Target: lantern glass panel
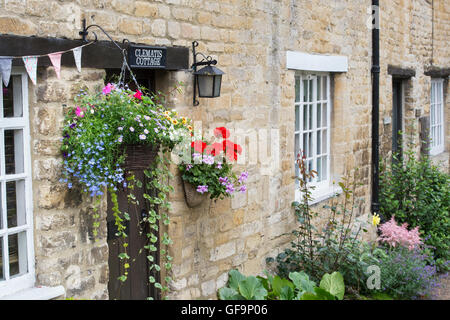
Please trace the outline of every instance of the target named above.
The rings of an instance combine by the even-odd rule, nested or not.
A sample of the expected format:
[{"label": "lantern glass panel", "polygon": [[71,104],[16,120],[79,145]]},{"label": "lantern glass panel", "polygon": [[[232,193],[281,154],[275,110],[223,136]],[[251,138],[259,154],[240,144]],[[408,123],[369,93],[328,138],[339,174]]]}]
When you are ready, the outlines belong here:
[{"label": "lantern glass panel", "polygon": [[198,84],[199,96],[202,97],[212,97],[213,95],[213,81],[214,77],[210,75],[198,75],[198,80],[197,78]]},{"label": "lantern glass panel", "polygon": [[221,84],[221,80],[222,76],[221,75],[217,75],[213,77],[215,77],[214,86],[214,97],[219,97],[220,95]]}]

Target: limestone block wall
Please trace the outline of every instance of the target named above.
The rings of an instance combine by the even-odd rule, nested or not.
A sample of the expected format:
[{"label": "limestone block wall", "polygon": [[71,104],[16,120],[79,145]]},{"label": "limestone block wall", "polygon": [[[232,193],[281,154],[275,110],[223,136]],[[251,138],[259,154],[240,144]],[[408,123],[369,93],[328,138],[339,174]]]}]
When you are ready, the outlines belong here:
[{"label": "limestone block wall", "polygon": [[[415,77],[404,80],[404,126],[405,138],[415,144],[417,153],[419,150],[419,117],[430,114],[430,101],[431,77],[424,74],[427,67],[448,68],[450,64],[450,53],[448,42],[450,24],[449,21],[450,11],[443,0],[434,1],[392,1],[389,6],[384,6],[381,10],[381,56],[380,119],[392,116],[392,76],[387,73],[387,65],[392,65],[404,68],[414,69],[416,73]],[[386,158],[390,158],[392,147],[392,123],[387,125],[380,123],[381,149]],[[445,152],[433,158],[438,162],[448,163],[443,169],[448,171],[449,151],[448,140]],[[448,117],[450,106],[448,102],[448,95],[445,94],[448,90],[448,81],[444,81],[444,86],[445,106],[444,117]],[[448,124],[445,132],[448,137]]]},{"label": "limestone block wall", "polygon": [[62,68],[60,80],[56,78],[53,68],[39,68],[36,87],[30,83],[29,90],[30,124],[33,184],[34,243],[35,251],[36,285],[47,286],[63,285],[66,290],[66,297],[81,297],[87,299],[104,299],[108,297],[107,287],[108,279],[108,248],[106,242],[106,201],[100,205],[101,223],[98,236],[94,239],[93,234],[92,204],[89,197],[82,196],[78,189],[68,189],[66,184],[60,183],[62,160],[60,149],[61,143],[61,132],[64,121],[64,115],[68,108],[74,108],[73,99],[82,87],[93,89],[103,84],[104,70],[84,69],[82,73],[73,68]]},{"label": "limestone block wall", "polygon": [[[213,56],[224,73],[221,96],[215,99],[201,99],[198,107],[192,107],[192,71],[156,72],[156,87],[166,93],[181,81],[182,94],[172,90],[167,106],[193,119],[208,137],[216,126],[225,126],[233,132],[232,139],[244,146],[244,161],[235,168],[249,171],[248,192],[234,198],[213,203],[205,202],[200,208],[190,209],[186,206],[180,178],[174,165],[175,178],[171,181],[176,191],[170,195],[172,204],[170,234],[174,241],[172,248],[174,266],[171,299],[215,298],[217,289],[226,283],[228,269],[239,268],[244,274],[257,274],[266,268],[265,257],[275,254],[290,243],[288,234],[296,225],[291,203],[294,199],[294,71],[286,68],[286,50],[348,56],[349,72],[332,74],[332,131],[331,142],[333,178],[337,180],[344,175],[351,175],[358,168],[361,184],[354,193],[362,200],[358,215],[363,218],[370,212],[371,106],[371,31],[368,26],[371,0],[335,1],[319,0],[309,1],[225,0],[217,1],[195,0],[158,0],[154,1],[104,0],[41,1],[37,0],[0,0],[0,32],[21,35],[78,39],[82,19],[86,18],[88,24],[99,24],[115,39],[155,45],[191,47],[192,40],[200,42],[197,51]],[[78,85],[86,85],[91,88],[103,83],[104,70],[83,69],[81,75],[74,70],[63,68],[61,81],[55,78],[52,68],[39,71],[37,87],[30,85],[30,110],[33,163],[36,267],[38,284],[49,285],[64,284],[68,296],[92,299],[107,299],[108,251],[105,238],[106,227],[102,224],[100,240],[96,243],[89,239],[89,219],[90,203],[74,190],[69,191],[57,182],[62,159],[59,155],[59,139],[65,105],[70,106]],[[424,67],[430,63],[432,51],[434,65],[442,67],[449,67],[449,9],[444,0],[434,0],[434,24],[430,23],[433,13],[430,0],[395,0],[382,4],[380,118],[391,115],[392,101],[392,77],[386,73],[388,64],[416,69],[416,76],[407,82],[406,118],[417,124],[415,109],[420,109],[423,114],[429,113],[429,96],[430,78],[423,75]],[[391,149],[392,126],[380,124],[382,154],[387,157]],[[270,137],[268,149],[253,142]],[[447,120],[450,114],[447,93]],[[430,41],[433,28],[434,40]]]}]

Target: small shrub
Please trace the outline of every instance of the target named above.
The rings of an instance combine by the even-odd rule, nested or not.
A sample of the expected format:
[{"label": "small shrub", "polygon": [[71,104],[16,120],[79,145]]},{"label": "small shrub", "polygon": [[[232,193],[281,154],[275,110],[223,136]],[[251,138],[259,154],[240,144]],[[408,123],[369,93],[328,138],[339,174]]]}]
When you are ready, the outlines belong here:
[{"label": "small shrub", "polygon": [[417,299],[431,294],[432,290],[438,286],[437,269],[433,263],[430,263],[430,257],[421,248],[410,249],[400,246],[388,248],[376,254],[379,260],[377,264],[380,268],[381,284],[381,288],[375,292],[389,295],[397,299]]},{"label": "small shrub", "polygon": [[412,150],[404,152],[403,162],[395,157],[391,165],[381,162],[380,167],[380,214],[387,220],[394,216],[399,223],[406,223],[412,228],[419,227],[424,241],[431,249],[440,269],[444,271],[449,269],[445,265],[450,258],[450,176],[440,171],[436,166],[432,165],[430,159],[425,156],[418,160]]}]

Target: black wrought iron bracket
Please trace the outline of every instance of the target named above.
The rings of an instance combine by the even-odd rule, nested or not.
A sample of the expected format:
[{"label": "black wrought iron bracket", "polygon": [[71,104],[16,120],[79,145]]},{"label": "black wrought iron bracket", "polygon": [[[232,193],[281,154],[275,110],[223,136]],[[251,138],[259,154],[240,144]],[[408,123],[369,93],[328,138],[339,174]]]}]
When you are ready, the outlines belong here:
[{"label": "black wrought iron bracket", "polygon": [[[211,65],[216,65],[218,61],[214,59],[210,56],[206,56],[202,53],[198,52],[197,53],[195,48],[199,45],[197,41],[193,41],[192,43],[193,57],[193,63],[191,67],[193,69],[194,75],[193,97],[193,106],[198,106],[200,102],[196,99],[197,93],[197,78],[195,75],[198,66]],[[202,60],[197,62],[197,55],[198,55],[202,56]]]},{"label": "black wrought iron bracket", "polygon": [[[127,59],[127,46],[123,47],[119,46],[116,41],[114,41],[108,33],[100,26],[96,24],[92,24],[86,27],[86,19],[82,19],[82,29],[79,33],[80,36],[82,36],[82,41],[87,43],[87,37],[89,33],[89,29],[94,27],[97,28],[104,33],[111,42],[121,51],[123,58],[123,63],[120,76],[120,79],[124,78],[125,74],[125,67],[129,71],[131,76],[139,91],[141,91],[141,89],[131,69],[128,64]],[[122,42],[123,46],[130,42],[128,39],[123,39]],[[92,31],[95,37],[94,42],[97,42],[97,34]]]}]

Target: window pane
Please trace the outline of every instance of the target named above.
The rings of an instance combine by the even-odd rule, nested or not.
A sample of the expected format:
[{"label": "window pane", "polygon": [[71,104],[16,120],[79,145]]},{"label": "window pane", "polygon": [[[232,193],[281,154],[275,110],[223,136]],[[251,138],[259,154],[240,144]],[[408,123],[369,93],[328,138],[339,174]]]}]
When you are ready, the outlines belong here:
[{"label": "window pane", "polygon": [[308,157],[312,157],[313,155],[313,150],[312,152],[313,147],[312,134],[311,132],[309,133],[308,134]]},{"label": "window pane", "polygon": [[299,102],[300,100],[300,77],[295,77],[295,102]]},{"label": "window pane", "polygon": [[308,86],[308,82],[307,80],[303,80],[303,102],[306,102],[307,100]]},{"label": "window pane", "polygon": [[321,81],[322,77],[318,76],[317,79],[317,100],[321,100]]},{"label": "window pane", "polygon": [[303,107],[303,130],[306,131],[304,130],[309,130],[307,119],[308,119],[307,117],[308,107],[309,106],[305,105]]},{"label": "window pane", "polygon": [[316,134],[317,140],[317,155],[321,154],[322,149],[321,144],[321,137],[322,139],[321,134],[322,136],[320,129],[319,132],[318,130]]},{"label": "window pane", "polygon": [[327,174],[327,170],[328,160],[327,162],[328,156],[324,156],[323,158],[322,156],[322,180],[327,180],[328,176]]},{"label": "window pane", "polygon": [[308,115],[309,123],[308,128],[311,130],[313,127],[313,106],[312,104],[308,106],[309,112],[308,110]]},{"label": "window pane", "polygon": [[327,103],[323,103],[322,106],[322,122],[323,122],[322,126],[325,127],[328,125],[327,122]]},{"label": "window pane", "polygon": [[303,150],[302,150],[304,155],[306,156],[308,155],[308,151],[309,147],[308,149],[307,133],[306,133],[304,134],[303,135]]},{"label": "window pane", "polygon": [[0,280],[3,280],[4,278],[4,274],[3,270],[4,266],[3,259],[3,239],[4,238],[0,237]]},{"label": "window pane", "polygon": [[5,170],[6,174],[15,174],[24,172],[23,146],[23,129],[17,129],[15,130],[4,130],[5,155]]},{"label": "window pane", "polygon": [[327,130],[322,130],[322,153],[325,154],[327,153]]},{"label": "window pane", "polygon": [[322,122],[321,118],[322,112],[321,105],[319,102],[317,105],[317,128],[320,128],[322,125],[321,120]]},{"label": "window pane", "polygon": [[10,235],[8,237],[9,261],[10,271],[10,276],[20,275],[24,274],[28,272],[27,253],[27,249],[26,232],[19,232],[21,233]]},{"label": "window pane", "polygon": [[328,77],[323,77],[322,80],[323,80],[322,91],[322,99],[324,100],[328,100],[327,93],[327,87],[328,85],[327,81]]},{"label": "window pane", "polygon": [[299,131],[300,129],[300,114],[299,116],[300,110],[300,106],[295,106],[295,131]]},{"label": "window pane", "polygon": [[442,105],[439,103],[437,106],[436,110],[437,116],[437,123],[440,124],[442,123]]},{"label": "window pane", "polygon": [[313,101],[313,80],[309,80],[309,88],[308,101],[311,102]]},{"label": "window pane", "polygon": [[431,117],[430,122],[431,120],[431,125],[434,125],[435,123],[435,105],[432,105],[431,107],[430,114],[431,112]]},{"label": "window pane", "polygon": [[25,203],[25,183],[23,179],[18,181],[10,181],[6,182],[7,220],[8,226],[6,227],[10,228],[26,224]]},{"label": "window pane", "polygon": [[21,75],[12,75],[9,83],[7,88],[2,83],[3,95],[3,117],[23,117],[22,96],[21,79]]},{"label": "window pane", "polygon": [[295,157],[297,160],[297,156],[299,152],[300,148],[299,141],[300,143],[299,138],[299,134],[295,134],[295,147],[294,151],[295,153]]},{"label": "window pane", "polygon": [[322,158],[319,158],[321,157],[317,158],[317,163],[316,167],[317,175],[317,181],[319,182],[323,180],[322,177],[321,159]]}]

